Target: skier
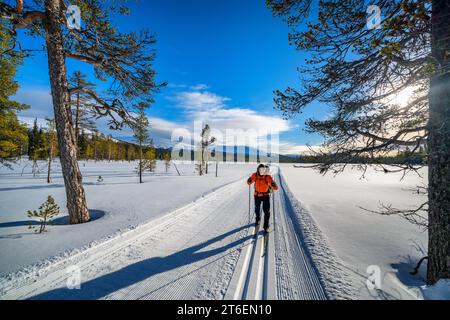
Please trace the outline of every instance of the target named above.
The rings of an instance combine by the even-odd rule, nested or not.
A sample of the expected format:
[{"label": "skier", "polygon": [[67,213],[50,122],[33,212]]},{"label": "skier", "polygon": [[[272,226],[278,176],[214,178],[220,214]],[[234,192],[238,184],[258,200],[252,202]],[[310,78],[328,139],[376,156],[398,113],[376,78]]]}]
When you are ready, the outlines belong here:
[{"label": "skier", "polygon": [[272,192],[272,190],[279,190],[277,185],[268,172],[269,171],[269,167],[265,165],[261,164],[257,167],[257,172],[254,173],[248,178],[247,183],[249,186],[255,182],[255,193],[254,191],[255,207],[256,225],[258,226],[260,222],[260,210],[261,204],[263,205],[264,217],[264,225],[263,227],[265,232],[268,232],[269,227],[270,209],[270,195]]}]

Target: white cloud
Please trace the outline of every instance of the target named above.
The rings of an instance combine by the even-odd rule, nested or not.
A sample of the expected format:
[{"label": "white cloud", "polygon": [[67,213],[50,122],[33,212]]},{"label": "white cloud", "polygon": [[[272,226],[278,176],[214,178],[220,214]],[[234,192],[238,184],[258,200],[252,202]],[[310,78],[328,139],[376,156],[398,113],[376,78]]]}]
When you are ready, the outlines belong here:
[{"label": "white cloud", "polygon": [[[197,124],[196,131],[203,124],[208,123],[215,133],[219,133],[218,138],[228,132],[234,132],[239,136],[248,134],[252,129],[257,135],[250,135],[250,141],[238,140],[237,145],[247,145],[255,149],[269,132],[277,134],[291,130],[293,126],[287,121],[275,115],[266,114],[253,109],[231,107],[227,103],[232,100],[208,91],[201,91],[209,86],[200,84],[195,86],[187,86],[190,90],[185,90],[181,92],[176,92],[172,99],[178,106],[183,109],[186,120],[182,122],[168,120],[157,117],[149,117],[150,131],[151,136],[157,146],[168,147],[172,146],[175,142],[171,141],[173,131],[180,129],[189,132],[196,142],[199,138],[199,132],[194,132],[194,125]],[[23,121],[32,124],[35,117],[42,119],[53,116],[52,98],[48,89],[25,87],[18,92],[16,99],[21,102],[30,104],[32,108],[20,114]],[[99,131],[105,134],[109,134],[120,139],[132,140],[133,133],[130,128],[125,127],[120,131],[109,130],[106,117],[96,121]],[[217,144],[226,144],[235,143],[234,138],[227,135],[227,139],[219,140]],[[294,153],[295,150],[291,148],[289,152]]]},{"label": "white cloud", "polygon": [[199,111],[212,112],[225,106],[225,102],[230,101],[229,98],[219,96],[215,94],[206,91],[202,92],[196,91],[185,91],[177,94],[174,99],[177,104],[188,111]]},{"label": "white cloud", "polygon": [[[291,130],[292,128],[289,122],[277,116],[270,115],[251,109],[227,106],[227,102],[232,100],[207,91],[200,92],[196,91],[185,91],[176,94],[174,100],[179,107],[183,108],[192,127],[198,123],[209,124],[215,133],[213,133],[218,139],[217,144],[237,145],[240,146],[246,145],[252,148],[264,148],[263,145],[267,143],[264,139],[269,135],[276,135],[276,140],[280,133]],[[271,143],[278,148],[278,141]],[[195,132],[196,136],[199,133]]]},{"label": "white cloud", "polygon": [[209,86],[205,84],[199,84],[191,85],[183,84],[169,83],[167,87],[169,88],[176,89],[180,89],[199,90],[205,90],[209,89]]},{"label": "white cloud", "polygon": [[320,146],[297,145],[296,145],[288,143],[281,143],[280,146],[280,152],[281,154],[290,155],[304,155],[311,154],[311,150],[316,151],[320,150]]},{"label": "white cloud", "polygon": [[170,147],[174,144],[171,140],[173,132],[178,129],[183,129],[187,130],[189,129],[182,124],[175,122],[156,117],[148,117],[150,126],[149,130],[151,138],[153,139],[155,144],[161,147]]},{"label": "white cloud", "polygon": [[199,84],[189,87],[193,90],[205,90],[209,89],[209,86],[205,84]]},{"label": "white cloud", "polygon": [[248,129],[283,132],[288,131],[292,128],[289,122],[279,117],[258,112],[257,110],[244,108],[233,107],[229,107],[226,103],[232,99],[226,98],[207,91],[201,92],[194,92],[181,92],[176,95],[174,99],[178,105],[186,111],[191,122],[198,121],[208,122],[210,126],[220,130],[235,129],[250,130]]},{"label": "white cloud", "polygon": [[40,118],[44,118],[48,117],[52,118],[54,113],[53,108],[53,104],[51,94],[49,88],[31,87],[20,87],[16,95],[11,98],[24,104],[28,104],[31,108],[23,111],[19,115],[25,117]]},{"label": "white cloud", "polygon": [[202,121],[210,123],[211,126],[220,129],[218,130],[234,129],[251,130],[251,129],[264,132],[271,131],[280,133],[282,132],[289,131],[291,128],[288,121],[276,116],[266,115],[251,109],[237,108],[232,108],[228,109],[222,108],[218,108],[212,112],[197,112],[193,114],[193,118],[198,121]]},{"label": "white cloud", "polygon": [[42,118],[36,118],[30,117],[18,116],[18,120],[28,128],[32,128],[36,119],[38,127],[47,128],[48,124],[46,119]]}]

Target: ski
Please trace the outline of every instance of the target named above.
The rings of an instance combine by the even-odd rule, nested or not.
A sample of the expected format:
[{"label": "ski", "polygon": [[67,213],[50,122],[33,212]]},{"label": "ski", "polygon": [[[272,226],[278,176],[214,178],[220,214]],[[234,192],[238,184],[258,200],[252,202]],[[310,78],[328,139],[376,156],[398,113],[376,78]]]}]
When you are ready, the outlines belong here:
[{"label": "ski", "polygon": [[256,224],[258,225],[255,225],[255,229],[253,234],[254,240],[255,243],[257,240],[258,235],[260,226],[260,224]]},{"label": "ski", "polygon": [[264,241],[263,246],[264,244],[264,248],[263,252],[262,257],[265,257],[266,253],[267,254],[269,238],[269,231],[265,231],[264,234]]}]

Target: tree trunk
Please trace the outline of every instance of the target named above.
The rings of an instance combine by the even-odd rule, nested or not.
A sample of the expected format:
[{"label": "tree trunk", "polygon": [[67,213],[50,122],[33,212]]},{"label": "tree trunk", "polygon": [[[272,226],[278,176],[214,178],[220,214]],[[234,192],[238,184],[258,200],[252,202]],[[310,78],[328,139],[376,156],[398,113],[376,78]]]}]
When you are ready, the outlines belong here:
[{"label": "tree trunk", "polygon": [[[204,146],[202,141],[201,154],[200,170],[198,171],[200,171],[199,175],[201,176],[203,175],[204,165]],[[203,137],[202,138],[203,140]]]},{"label": "tree trunk", "polygon": [[60,154],[61,164],[65,186],[67,201],[67,206],[71,224],[83,223],[90,220],[89,213],[87,208],[84,189],[82,183],[82,178],[77,161],[77,150],[74,131],[71,121],[69,96],[65,62],[65,58],[62,33],[60,23],[61,19],[64,15],[60,0],[45,0],[46,13],[45,28],[50,80],[51,90],[53,102]]},{"label": "tree trunk", "polygon": [[140,142],[139,150],[140,154],[139,155],[139,180],[141,184],[143,183],[142,176],[142,160],[143,154],[142,149],[142,145]]},{"label": "tree trunk", "polygon": [[50,151],[48,162],[48,166],[47,183],[51,184],[51,165],[53,157],[53,140],[52,142],[51,140]]},{"label": "tree trunk", "polygon": [[441,0],[433,0],[432,17],[432,55],[438,63],[438,70],[431,80],[430,92],[429,121],[428,127],[429,131],[428,145],[429,165],[429,231],[427,283],[431,285],[436,283],[440,278],[450,278],[450,72],[450,2]]},{"label": "tree trunk", "polygon": [[[80,95],[78,91],[77,96],[76,108],[75,123],[75,131],[76,141],[78,144],[79,134],[79,121],[80,103]],[[80,85],[78,82],[78,86]]]}]

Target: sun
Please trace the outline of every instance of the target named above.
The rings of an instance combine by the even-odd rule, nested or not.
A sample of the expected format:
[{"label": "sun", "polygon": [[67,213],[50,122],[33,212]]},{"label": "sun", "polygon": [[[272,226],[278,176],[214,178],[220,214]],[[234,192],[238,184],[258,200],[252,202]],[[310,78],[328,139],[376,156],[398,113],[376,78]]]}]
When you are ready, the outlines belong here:
[{"label": "sun", "polygon": [[391,97],[389,100],[389,103],[397,105],[404,107],[408,105],[411,101],[414,95],[415,88],[411,87],[407,87]]}]

